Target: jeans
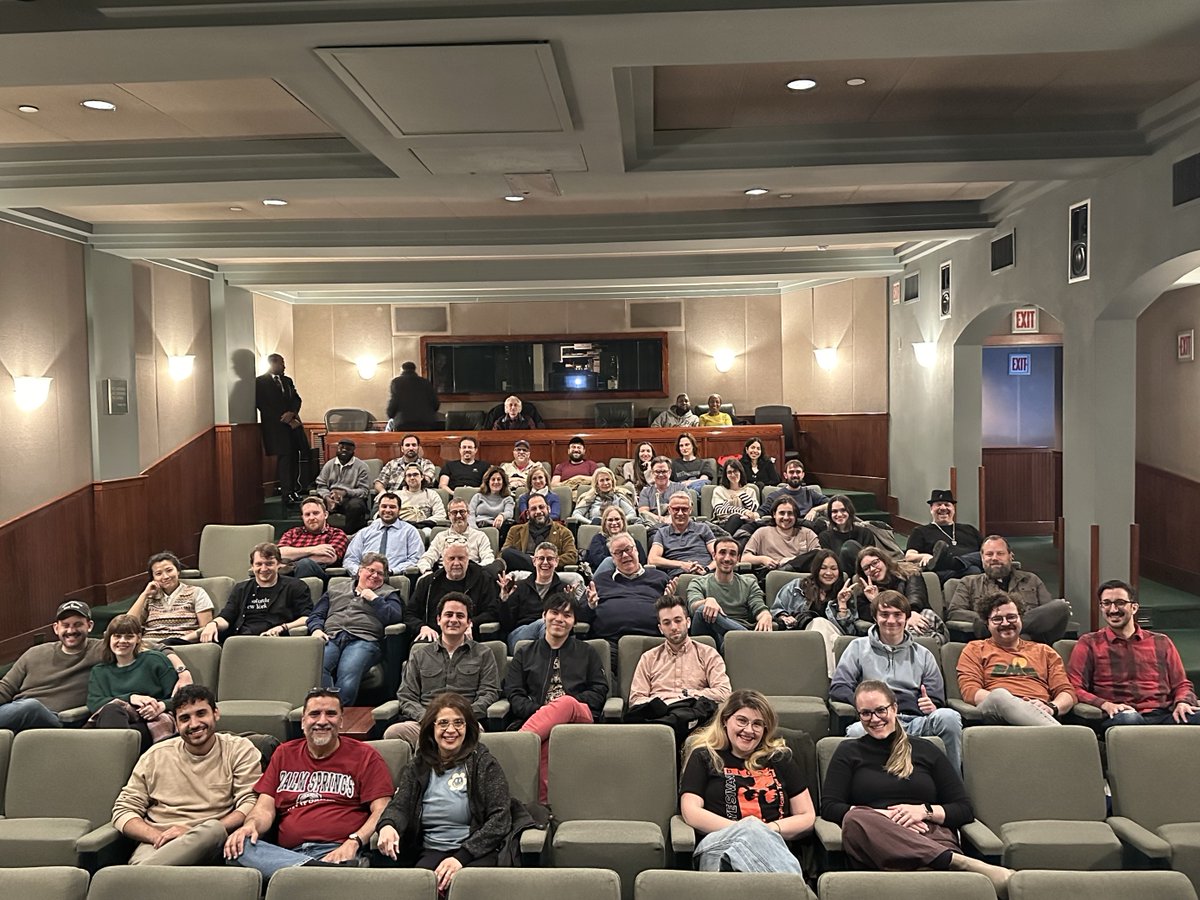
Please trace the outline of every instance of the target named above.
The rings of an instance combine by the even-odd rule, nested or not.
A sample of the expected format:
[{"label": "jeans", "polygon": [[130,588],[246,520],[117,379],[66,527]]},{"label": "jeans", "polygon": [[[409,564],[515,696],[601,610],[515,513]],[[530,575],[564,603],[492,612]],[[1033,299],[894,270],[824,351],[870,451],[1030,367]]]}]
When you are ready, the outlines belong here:
[{"label": "jeans", "polygon": [[353,706],[356,700],[361,681],[367,670],[381,659],[381,649],[378,642],[359,639],[346,632],[338,632],[325,643],[322,667],[322,686],[329,687],[337,683],[343,706]]},{"label": "jeans", "polygon": [[539,619],[532,622],[514,628],[507,637],[507,643],[510,656],[515,652],[517,642],[523,640],[538,640],[545,636],[545,619]]},{"label": "jeans", "polygon": [[36,699],[26,698],[0,705],[0,729],[10,730],[14,732],[38,728],[61,728],[62,724],[57,714],[49,709]]},{"label": "jeans", "polygon": [[701,606],[692,616],[690,631],[691,636],[710,636],[714,639],[718,652],[723,654],[723,647],[724,635],[730,631],[749,630],[747,626],[723,614],[719,614],[711,623],[704,619]]},{"label": "jeans", "polygon": [[1124,725],[1172,725],[1177,724],[1200,725],[1200,712],[1192,713],[1186,718],[1184,723],[1177,723],[1173,717],[1173,709],[1160,709],[1143,712],[1131,711],[1124,711],[1103,720],[1100,727],[1105,730],[1110,727]]},{"label": "jeans", "polygon": [[[958,773],[962,772],[962,722],[959,713],[947,708],[940,708],[927,715],[913,715],[901,714],[898,718],[909,736],[923,737],[936,736],[942,739],[947,757]],[[846,728],[847,738],[856,738],[865,735],[865,730],[861,722],[854,722]]]},{"label": "jeans", "polygon": [[615,563],[611,556],[609,556],[600,563],[594,570],[592,575],[593,581],[599,578],[604,573],[615,571]]},{"label": "jeans", "polygon": [[309,557],[305,557],[294,561],[293,576],[298,579],[309,577],[319,578],[326,587],[330,577],[326,572],[326,568]]},{"label": "jeans", "polygon": [[256,844],[246,841],[241,855],[235,859],[227,860],[226,865],[235,865],[255,869],[262,873],[264,881],[281,869],[303,865],[320,858],[339,847],[341,843],[323,842],[305,842],[290,850],[260,839]]}]

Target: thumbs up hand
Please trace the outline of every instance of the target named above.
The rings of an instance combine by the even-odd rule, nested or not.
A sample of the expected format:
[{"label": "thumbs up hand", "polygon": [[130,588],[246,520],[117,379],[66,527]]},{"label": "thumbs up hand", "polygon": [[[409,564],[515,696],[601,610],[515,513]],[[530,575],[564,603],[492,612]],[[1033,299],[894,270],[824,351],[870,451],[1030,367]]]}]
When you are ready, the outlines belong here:
[{"label": "thumbs up hand", "polygon": [[929,698],[926,687],[922,684],[917,702],[918,708],[922,715],[928,715],[936,710],[936,705],[933,700]]}]

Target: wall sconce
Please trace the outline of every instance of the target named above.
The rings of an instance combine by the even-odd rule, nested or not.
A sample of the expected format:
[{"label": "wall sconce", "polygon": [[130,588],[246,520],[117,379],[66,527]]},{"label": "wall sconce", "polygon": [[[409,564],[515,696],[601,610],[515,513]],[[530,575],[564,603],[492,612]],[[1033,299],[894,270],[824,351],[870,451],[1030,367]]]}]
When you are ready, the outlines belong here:
[{"label": "wall sconce", "polygon": [[360,357],[355,362],[359,376],[364,380],[371,380],[375,375],[377,370],[378,364],[376,360],[368,357]]},{"label": "wall sconce", "polygon": [[14,391],[16,403],[19,409],[26,411],[33,411],[42,406],[48,398],[49,388],[53,379],[49,377],[14,377]]},{"label": "wall sconce", "polygon": [[937,356],[937,346],[936,342],[928,341],[914,342],[912,345],[916,359],[919,365],[925,368],[931,368],[935,365]]},{"label": "wall sconce", "polygon": [[270,364],[268,354],[260,354],[257,359],[257,375],[264,375],[268,373],[270,368]]},{"label": "wall sconce", "polygon": [[194,355],[181,355],[177,356],[168,356],[168,370],[170,375],[174,380],[179,381],[189,377],[193,374],[195,357]]},{"label": "wall sconce", "polygon": [[836,366],[837,360],[837,347],[815,349],[814,353],[818,366],[824,370],[830,370]]},{"label": "wall sconce", "polygon": [[729,371],[732,367],[736,358],[734,351],[729,349],[722,349],[717,351],[713,354],[713,358],[715,367],[718,372],[725,373]]}]

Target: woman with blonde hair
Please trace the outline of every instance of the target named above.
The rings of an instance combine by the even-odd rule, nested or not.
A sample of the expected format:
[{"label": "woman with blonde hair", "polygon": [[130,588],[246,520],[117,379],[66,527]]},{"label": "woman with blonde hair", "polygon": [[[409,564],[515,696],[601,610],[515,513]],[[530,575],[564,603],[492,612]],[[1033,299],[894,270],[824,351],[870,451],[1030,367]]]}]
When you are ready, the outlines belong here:
[{"label": "woman with blonde hair", "polygon": [[530,497],[535,494],[539,494],[545,498],[549,509],[551,519],[561,522],[561,506],[558,494],[549,487],[550,478],[542,463],[535,463],[528,468],[526,481],[527,485],[527,491],[519,496],[517,503],[517,521],[523,521],[526,515]]},{"label": "woman with blonde hair", "polygon": [[930,741],[909,735],[898,725],[896,694],[883,681],[867,680],[859,684],[854,695],[856,711],[866,733],[860,738],[843,740],[832,755],[822,788],[822,817],[841,826],[844,851],[858,864],[872,869],[889,870],[927,869],[977,872],[989,877],[999,896],[1005,895],[1011,871],[963,855],[955,830],[974,820],[971,803],[959,774],[943,752]]},{"label": "woman with blonde hair", "polygon": [[626,517],[627,521],[636,520],[637,516],[636,509],[626,496],[617,491],[616,478],[611,468],[600,466],[593,473],[593,488],[581,495],[570,519],[585,524],[600,524],[600,511],[609,506],[617,506]]},{"label": "woman with blonde hair", "polygon": [[694,851],[702,870],[713,871],[732,868],[739,871],[802,872],[786,843],[809,833],[815,824],[815,810],[803,773],[778,731],[778,717],[764,695],[754,690],[736,690],[725,700],[710,723],[697,730],[688,741],[680,784],[680,809],[685,822],[704,835]]}]

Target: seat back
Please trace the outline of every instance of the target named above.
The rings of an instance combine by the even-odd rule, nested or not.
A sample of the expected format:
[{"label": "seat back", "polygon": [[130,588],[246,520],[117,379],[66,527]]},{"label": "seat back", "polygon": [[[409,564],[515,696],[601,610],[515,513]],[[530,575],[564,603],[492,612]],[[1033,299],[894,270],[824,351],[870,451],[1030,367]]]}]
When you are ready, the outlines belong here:
[{"label": "seat back", "polygon": [[[38,729],[21,732],[13,740],[5,794],[5,817],[9,819],[55,817],[87,819],[94,828],[110,820],[117,795],[126,782],[140,753],[140,737],[135,730],[114,730]],[[64,765],[69,767],[70,778],[65,777]]]},{"label": "seat back", "polygon": [[669,832],[669,821],[678,809],[675,768],[675,742],[671,730],[663,725],[583,724],[556,726],[550,736],[548,791],[550,804],[558,821],[587,820],[641,821],[659,824],[665,837]]},{"label": "seat back", "polygon": [[509,660],[506,643],[503,641],[487,641],[482,644],[493,653],[497,665],[499,685],[503,685],[504,679],[506,673]]},{"label": "seat back", "polygon": [[628,484],[623,473],[625,463],[630,462],[632,458],[626,457],[611,457],[608,462],[607,467],[613,472],[617,479],[618,484]]},{"label": "seat back", "polygon": [[376,750],[384,760],[392,777],[393,785],[398,785],[401,773],[410,761],[412,754],[412,746],[404,739],[383,739],[364,742]]},{"label": "seat back", "polygon": [[1170,824],[1200,821],[1200,785],[1193,777],[1163,777],[1168,773],[1182,773],[1190,771],[1200,757],[1200,727],[1179,725],[1154,727],[1136,726],[1115,726],[1105,732],[1108,768],[1108,781],[1112,796],[1113,815],[1126,817],[1151,830]]},{"label": "seat back", "polygon": [[257,900],[261,893],[261,875],[257,870],[237,867],[209,867],[203,870],[203,875],[189,876],[185,870],[170,866],[111,866],[101,869],[94,875],[87,895],[90,900],[127,900],[133,898],[169,897],[173,900],[210,900],[216,896],[225,900]]},{"label": "seat back", "polygon": [[485,413],[481,410],[452,410],[445,413],[445,421],[446,431],[460,432],[465,431],[476,431],[482,427]]},{"label": "seat back", "polygon": [[578,529],[576,536],[577,547],[580,554],[587,550],[595,536],[600,533],[600,526],[589,524],[581,524]]},{"label": "seat back", "polygon": [[772,606],[779,592],[788,582],[798,579],[806,579],[810,577],[807,573],[802,573],[773,570],[766,575],[764,599],[768,608]]},{"label": "seat back", "polygon": [[856,639],[856,636],[842,634],[835,639],[834,646],[834,653],[835,663],[839,661],[841,657],[852,641]]},{"label": "seat back", "polygon": [[789,406],[777,405],[756,406],[754,413],[755,424],[779,424],[782,428],[785,447],[785,451],[793,451],[797,449],[796,443],[796,430],[793,409]]},{"label": "seat back", "polygon": [[1065,667],[1069,665],[1070,657],[1078,640],[1073,639],[1063,639],[1054,643],[1053,647],[1060,656]]},{"label": "seat back", "polygon": [[944,608],[948,610],[955,594],[962,583],[962,580],[958,578],[949,578],[942,587],[942,592]]},{"label": "seat back", "polygon": [[700,496],[698,511],[698,515],[703,518],[712,519],[713,503],[713,497],[717,485],[710,483],[702,486]]},{"label": "seat back", "polygon": [[630,533],[643,549],[648,551],[649,547],[648,543],[647,526],[639,523],[627,525],[627,529]]},{"label": "seat back", "polygon": [[370,411],[359,408],[333,408],[325,411],[324,418],[326,432],[363,432],[371,430],[374,423],[373,415]]},{"label": "seat back", "polygon": [[311,866],[295,866],[278,870],[272,875],[266,893],[266,900],[327,900],[331,897],[345,897],[357,900],[395,900],[402,897],[406,900],[437,900],[436,878],[431,870],[415,868],[379,868],[369,869],[338,867],[318,868]]},{"label": "seat back", "polygon": [[945,602],[942,587],[938,576],[932,572],[922,572],[922,577],[925,583],[930,607],[940,617],[944,617]]},{"label": "seat back", "polygon": [[88,892],[88,871],[72,866],[36,866],[25,868],[0,868],[0,895],[25,900],[85,900]]},{"label": "seat back", "polygon": [[996,893],[989,879],[980,873],[939,871],[893,872],[846,871],[842,872],[826,872],[819,878],[819,895],[822,900],[860,900],[865,897],[885,897],[889,900],[927,900],[933,896],[943,900],[995,900]]},{"label": "seat back", "polygon": [[479,488],[468,486],[459,486],[453,489],[453,497],[456,499],[461,499],[465,501],[469,504],[473,496],[479,492]]},{"label": "seat back", "polygon": [[951,641],[942,646],[940,655],[947,700],[963,700],[958,680],[957,669],[957,663],[966,645],[965,643]]},{"label": "seat back", "polygon": [[247,636],[232,636],[225,641],[222,649],[219,673],[220,700],[270,700],[288,703],[293,707],[301,706],[307,692],[313,687],[321,684],[321,665],[324,644],[316,637],[296,637],[278,638]]},{"label": "seat back", "polygon": [[561,485],[552,489],[559,499],[560,507],[560,516],[563,521],[567,520],[573,511],[574,507],[574,502],[571,488],[565,485]]},{"label": "seat back", "polygon": [[1058,900],[1070,897],[1085,897],[1089,900],[1127,900],[1132,897],[1145,897],[1157,900],[1196,900],[1196,891],[1186,875],[1177,871],[1082,871],[1027,870],[1015,872],[1008,884],[1009,900]]},{"label": "seat back", "polygon": [[[728,414],[732,419],[735,415],[734,403],[721,403],[719,412]],[[692,410],[695,415],[702,415],[708,413],[709,409],[707,403],[703,404],[693,404]]]},{"label": "seat back", "polygon": [[214,643],[190,644],[171,647],[191,673],[194,684],[201,685],[208,688],[217,695],[219,687],[219,672],[221,652],[220,646]]},{"label": "seat back", "polygon": [[14,738],[14,732],[7,730],[0,730],[0,816],[5,809],[5,786],[11,758],[12,743]]},{"label": "seat back", "polygon": [[540,741],[536,734],[529,732],[513,731],[509,732],[481,732],[480,740],[501,765],[507,779],[511,795],[524,804],[538,803]]},{"label": "seat back", "polygon": [[665,406],[651,406],[647,408],[647,427],[653,427],[654,420],[670,407]]},{"label": "seat back", "polygon": [[378,458],[363,459],[367,467],[371,484],[373,485],[375,481],[379,477],[384,461]]},{"label": "seat back", "polygon": [[617,872],[608,869],[588,868],[476,868],[463,868],[455,876],[450,889],[450,900],[494,900],[519,897],[523,900],[564,900],[618,900],[621,896],[621,883]]},{"label": "seat back", "polygon": [[645,870],[636,877],[634,893],[635,900],[677,900],[683,896],[692,900],[727,900],[734,897],[751,898],[755,900],[803,900],[810,896],[803,875],[787,873],[757,873],[723,872],[715,879],[712,873],[687,871]]},{"label": "seat back", "polygon": [[597,428],[632,428],[634,424],[634,404],[630,402],[599,402],[594,405],[594,423]]},{"label": "seat back", "polygon": [[227,576],[211,576],[213,577],[190,578],[182,578],[181,582],[197,586],[203,588],[209,596],[213,603],[215,608],[213,612],[214,616],[223,608],[229,597],[235,584],[234,578]]},{"label": "seat back", "polygon": [[[1099,751],[1095,733],[1089,728],[1069,725],[1058,727],[977,726],[963,730],[964,780],[978,819],[996,833],[1008,822],[1034,820],[1103,821],[1106,814],[1106,803]],[[1012,778],[1014,761],[1027,760],[1030,764],[1020,766],[1020,778]]]},{"label": "seat back", "polygon": [[824,639],[815,631],[762,632],[747,631],[732,631],[725,635],[724,654],[732,689],[752,688],[770,696],[814,696],[824,698],[828,696],[829,680]]},{"label": "seat back", "polygon": [[204,577],[225,576],[232,578],[235,582],[245,580],[248,576],[252,548],[257,544],[276,540],[274,526],[269,524],[235,525],[208,524],[202,529],[198,557],[198,566]]}]

